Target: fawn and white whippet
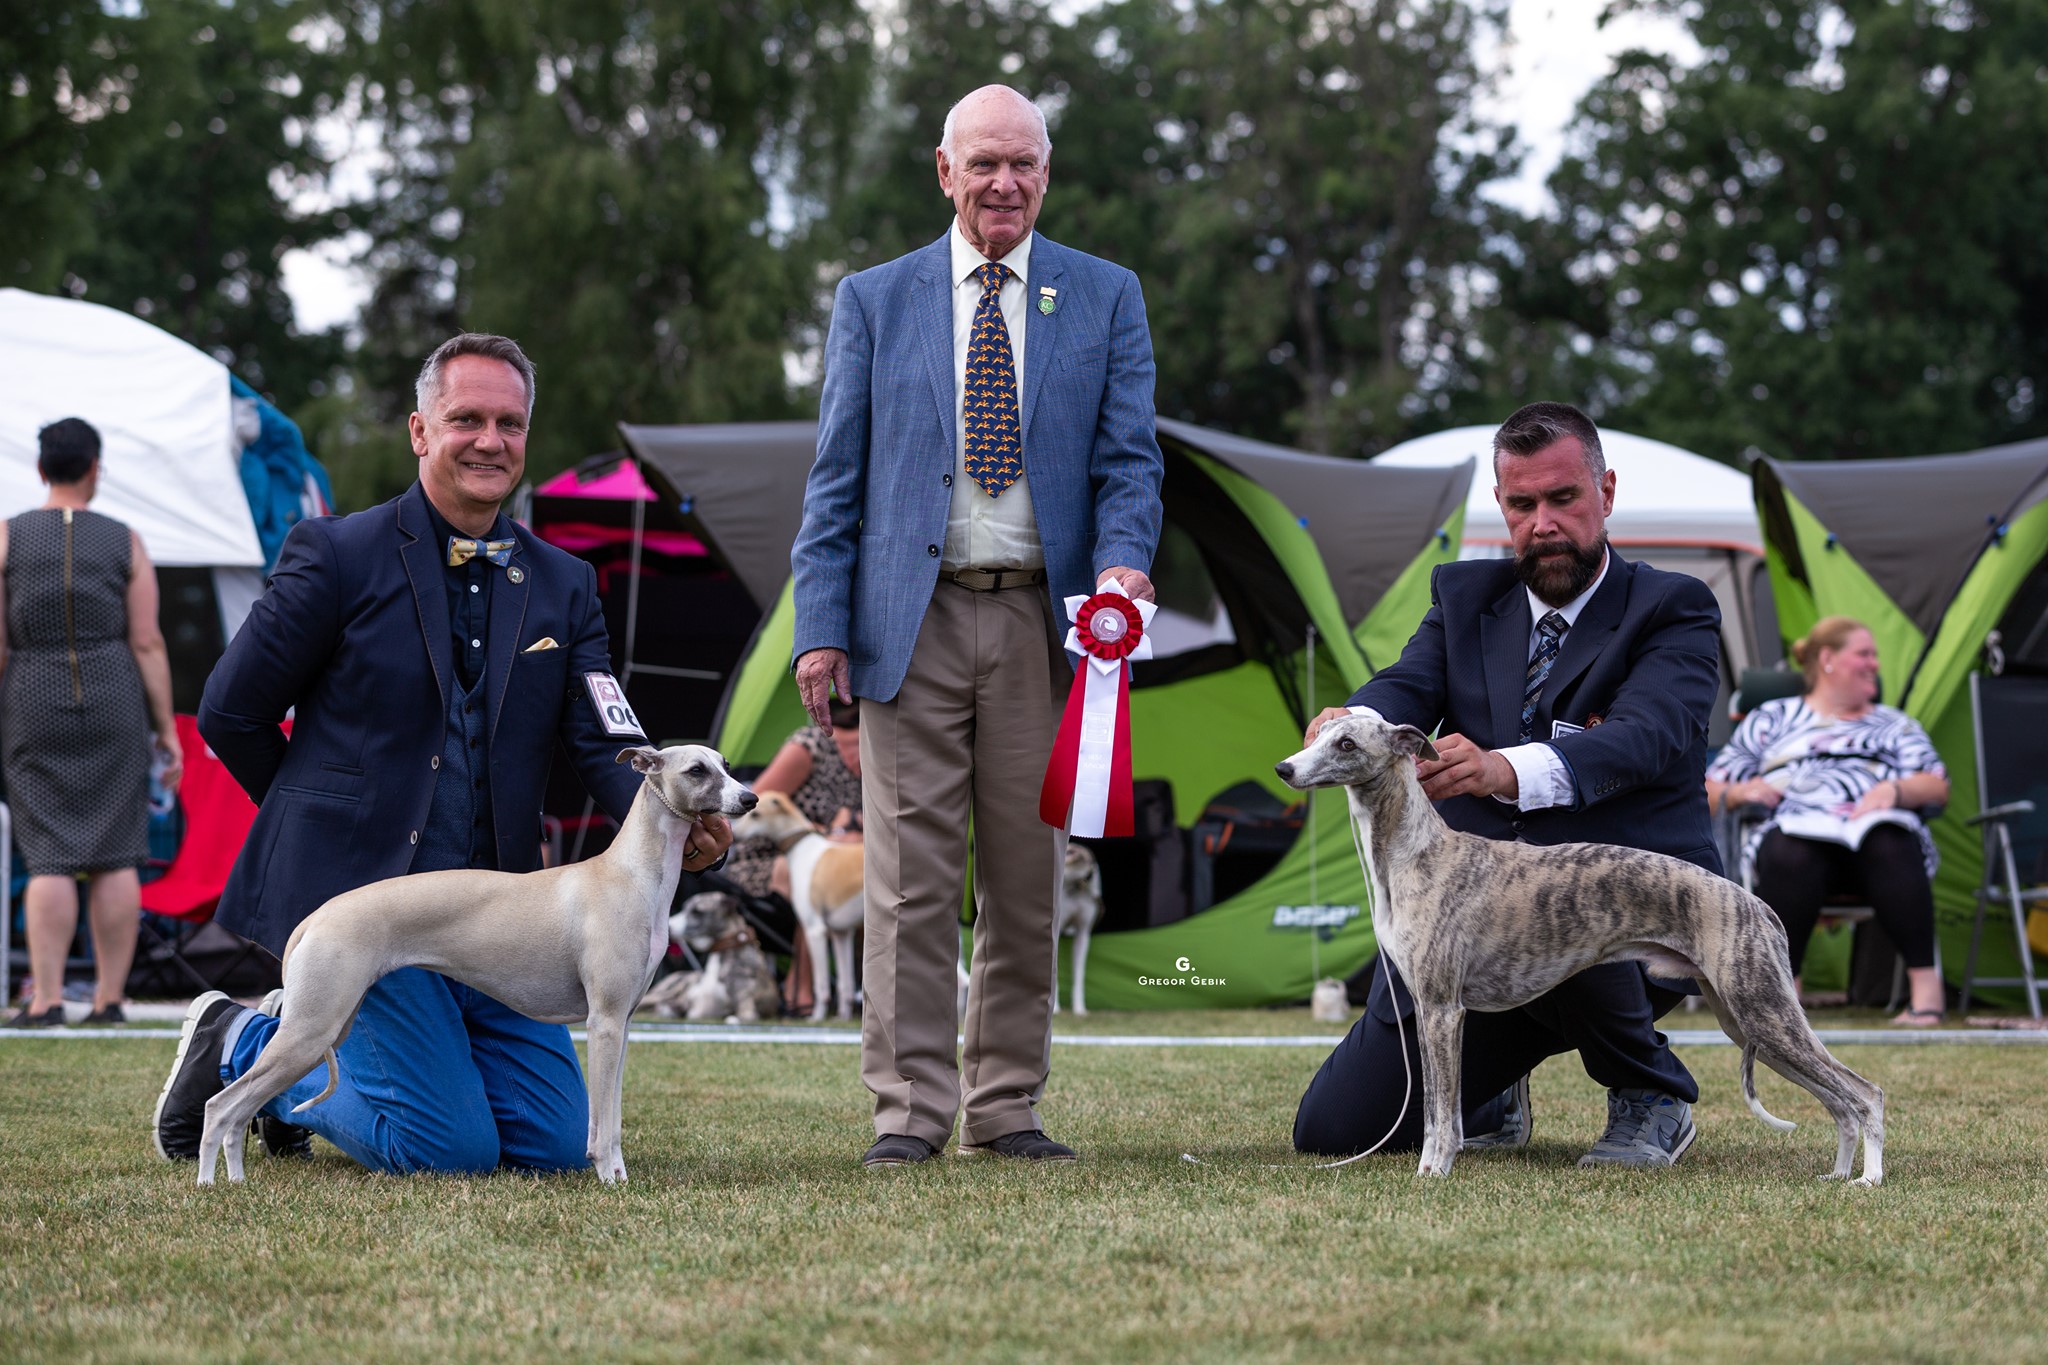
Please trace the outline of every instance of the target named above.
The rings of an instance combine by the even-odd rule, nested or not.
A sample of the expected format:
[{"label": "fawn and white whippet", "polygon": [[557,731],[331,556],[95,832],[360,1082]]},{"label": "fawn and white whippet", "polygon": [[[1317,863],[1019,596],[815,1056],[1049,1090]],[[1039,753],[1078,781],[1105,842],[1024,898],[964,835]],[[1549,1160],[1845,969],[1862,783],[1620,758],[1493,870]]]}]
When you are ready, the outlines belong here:
[{"label": "fawn and white whippet", "polygon": [[295,929],[286,946],[278,1028],[251,1069],[207,1101],[197,1183],[212,1184],[218,1157],[225,1151],[229,1180],[243,1179],[243,1141],[255,1112],[326,1058],[330,1072],[326,1092],[294,1109],[303,1111],[332,1094],[339,1077],[333,1049],[345,1038],[364,995],[379,978],[404,966],[420,966],[462,982],[539,1021],[564,1023],[587,1019],[590,1129],[587,1150],[602,1181],[623,1180],[621,1105],[626,1026],[668,944],[670,908],[680,876],[686,839],[696,817],[711,812],[735,817],[755,805],[755,796],[732,777],[719,753],[703,746],[631,747],[617,755],[646,778],[623,825],[607,852],[583,862],[520,874],[481,870],[448,870],[396,877],[349,891],[326,902]]}]

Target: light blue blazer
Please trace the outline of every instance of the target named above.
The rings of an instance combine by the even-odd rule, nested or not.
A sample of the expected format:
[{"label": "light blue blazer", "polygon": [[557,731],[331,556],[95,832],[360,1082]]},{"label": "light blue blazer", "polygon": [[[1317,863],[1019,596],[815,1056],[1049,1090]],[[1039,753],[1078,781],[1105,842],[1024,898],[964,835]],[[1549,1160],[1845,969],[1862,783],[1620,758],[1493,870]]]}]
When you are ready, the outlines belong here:
[{"label": "light blue blazer", "polygon": [[[838,286],[827,342],[816,461],[807,480],[803,521],[792,551],[795,618],[793,659],[814,648],[834,647],[849,653],[854,695],[886,702],[897,695],[937,582],[957,457],[950,238],[943,236],[928,247],[845,279]],[[1101,570],[1120,565],[1149,572],[1160,529],[1162,461],[1155,430],[1155,367],[1140,285],[1131,271],[1040,237],[1031,247],[1021,415],[1025,468],[1053,602],[1091,591]],[[1057,289],[1055,311],[1039,311],[1040,285]]]}]

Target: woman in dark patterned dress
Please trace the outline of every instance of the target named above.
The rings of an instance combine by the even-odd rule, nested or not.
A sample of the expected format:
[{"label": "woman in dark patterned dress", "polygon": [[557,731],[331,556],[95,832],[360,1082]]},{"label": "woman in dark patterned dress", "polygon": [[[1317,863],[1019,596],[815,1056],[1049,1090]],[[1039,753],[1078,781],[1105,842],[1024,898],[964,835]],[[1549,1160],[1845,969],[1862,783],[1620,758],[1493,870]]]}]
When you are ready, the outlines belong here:
[{"label": "woman in dark patterned dress", "polygon": [[1930,881],[1938,863],[1935,846],[1916,810],[1946,803],[1950,788],[1944,766],[1922,727],[1903,711],[1878,704],[1878,654],[1871,631],[1851,617],[1822,619],[1793,649],[1807,681],[1805,695],[1763,703],[1748,714],[1706,772],[1710,809],[1755,805],[1770,808],[1770,817],[1750,832],[1741,855],[1758,894],[1786,927],[1795,977],[1827,895],[1845,890],[1867,897],[1877,921],[1905,959],[1911,991],[1911,1005],[1892,1022],[1922,1028],[1942,1021],[1944,990],[1934,962],[1934,913]]},{"label": "woman in dark patterned dress", "polygon": [[86,881],[97,982],[89,1024],[121,1022],[124,987],[134,952],[139,912],[138,868],[146,861],[152,725],[165,765],[161,780],[172,787],[181,773],[182,759],[173,716],[167,654],[158,623],[156,575],[138,536],[117,520],[85,510],[98,487],[100,438],[90,425],[76,418],[55,423],[40,432],[39,473],[50,489],[45,505],[0,525],[0,611],[7,629],[0,650],[0,726],[14,834],[29,873],[25,907],[34,997],[8,1023],[12,1028],[61,1025],[64,964],[79,919],[78,882]]}]

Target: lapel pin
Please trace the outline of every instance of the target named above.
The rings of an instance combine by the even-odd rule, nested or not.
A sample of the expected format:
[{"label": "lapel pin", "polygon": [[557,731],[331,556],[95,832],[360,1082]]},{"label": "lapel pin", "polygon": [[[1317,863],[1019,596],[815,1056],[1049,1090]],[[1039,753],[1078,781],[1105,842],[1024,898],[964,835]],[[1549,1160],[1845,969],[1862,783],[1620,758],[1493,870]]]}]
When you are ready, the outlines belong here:
[{"label": "lapel pin", "polygon": [[1042,314],[1051,315],[1056,309],[1056,289],[1049,286],[1041,286],[1039,290],[1040,296],[1038,303],[1039,310]]},{"label": "lapel pin", "polygon": [[507,568],[507,577],[510,583],[516,584],[523,583],[525,576],[524,570],[515,565]]}]

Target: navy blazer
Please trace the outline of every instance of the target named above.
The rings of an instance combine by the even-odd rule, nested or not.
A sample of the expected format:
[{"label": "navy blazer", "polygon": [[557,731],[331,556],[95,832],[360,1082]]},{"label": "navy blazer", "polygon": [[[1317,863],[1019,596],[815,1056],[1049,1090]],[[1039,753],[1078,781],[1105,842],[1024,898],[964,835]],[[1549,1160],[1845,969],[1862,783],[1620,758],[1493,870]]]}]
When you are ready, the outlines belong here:
[{"label": "navy blazer", "polygon": [[[260,808],[215,914],[220,923],[280,956],[296,924],[335,894],[409,871],[431,800],[446,739],[444,689],[455,674],[441,547],[433,538],[424,491],[417,484],[393,501],[354,515],[303,520],[289,532],[270,582],[207,681],[197,719],[202,736]],[[614,763],[618,749],[642,740],[607,735],[587,695],[584,674],[610,671],[608,640],[593,568],[514,524],[519,583],[508,573],[492,585],[486,670],[491,793],[498,868],[521,872],[538,867],[542,795],[558,740],[601,807],[623,821],[641,782],[629,767]],[[279,726],[289,711],[294,717],[289,739]],[[530,649],[550,637],[557,648]]]},{"label": "navy blazer", "polygon": [[[897,695],[938,579],[958,454],[950,232],[928,246],[839,282],[826,344],[816,460],[807,482],[802,525],[792,551],[795,620],[792,659],[821,646],[848,651],[853,694],[886,702]],[[1091,593],[1101,571],[1117,565],[1149,572],[1160,530],[1163,460],[1156,440],[1153,354],[1141,290],[1132,271],[1037,236],[1031,246],[1020,413],[1024,464],[1057,622],[1064,598]]]},{"label": "navy blazer", "polygon": [[[1608,572],[1562,643],[1534,717],[1534,739],[1554,747],[1571,772],[1574,800],[1569,806],[1525,811],[1489,796],[1457,796],[1437,804],[1451,827],[1487,837],[1536,843],[1599,842],[1656,850],[1720,872],[1704,789],[1706,732],[1719,681],[1719,608],[1710,588],[1694,577],[1623,560],[1610,550]],[[1507,559],[1454,562],[1437,567],[1432,577],[1432,606],[1398,661],[1371,679],[1350,701],[1427,732],[1457,733],[1490,750],[1515,745],[1533,622],[1526,592]],[[1586,728],[1558,735],[1557,722]]]}]

